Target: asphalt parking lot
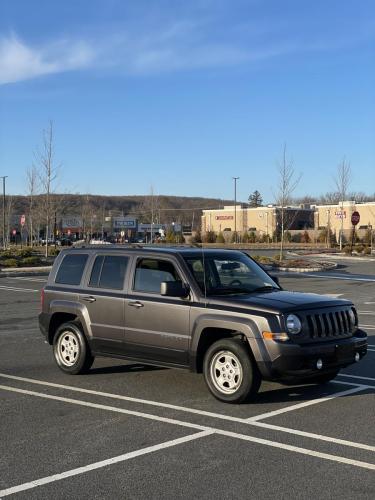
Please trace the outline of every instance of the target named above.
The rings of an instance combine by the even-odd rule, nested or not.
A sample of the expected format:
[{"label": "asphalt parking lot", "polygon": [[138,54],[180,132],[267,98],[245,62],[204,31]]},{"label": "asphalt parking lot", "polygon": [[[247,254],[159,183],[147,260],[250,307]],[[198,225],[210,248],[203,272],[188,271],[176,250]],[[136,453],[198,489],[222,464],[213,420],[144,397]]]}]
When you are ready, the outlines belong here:
[{"label": "asphalt parking lot", "polygon": [[352,300],[357,307],[361,325],[369,334],[369,350],[365,359],[340,373],[334,381],[324,386],[284,386],[274,383],[263,383],[256,403],[241,405],[226,405],[215,400],[206,389],[202,376],[184,371],[145,366],[111,359],[97,358],[89,374],[75,377],[64,374],[55,367],[50,346],[44,343],[37,325],[40,291],[46,278],[42,276],[0,278],[0,498],[61,499],[150,498],[154,499],[201,498],[375,498],[375,261],[341,261],[335,272],[299,274],[280,273],[280,282],[285,289],[326,294]]}]

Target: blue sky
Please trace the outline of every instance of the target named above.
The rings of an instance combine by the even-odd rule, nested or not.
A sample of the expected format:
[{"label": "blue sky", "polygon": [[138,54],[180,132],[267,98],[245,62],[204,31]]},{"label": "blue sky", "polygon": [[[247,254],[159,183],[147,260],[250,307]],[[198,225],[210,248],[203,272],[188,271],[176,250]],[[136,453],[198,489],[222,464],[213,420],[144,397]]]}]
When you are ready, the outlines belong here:
[{"label": "blue sky", "polygon": [[26,192],[26,170],[31,164],[49,120],[54,121],[56,160],[62,165],[56,190],[120,195],[149,193],[151,184],[158,194],[229,198],[233,196],[232,176],[238,176],[238,199],[246,200],[250,192],[258,188],[266,202],[273,202],[277,175],[277,165],[285,142],[296,171],[303,176],[294,195],[317,195],[334,189],[333,175],[344,156],[350,161],[353,173],[350,190],[375,193],[375,3],[371,0],[313,0],[182,1],[68,0],[59,3],[48,0],[0,0],[0,175],[8,175],[8,189],[13,194]]}]

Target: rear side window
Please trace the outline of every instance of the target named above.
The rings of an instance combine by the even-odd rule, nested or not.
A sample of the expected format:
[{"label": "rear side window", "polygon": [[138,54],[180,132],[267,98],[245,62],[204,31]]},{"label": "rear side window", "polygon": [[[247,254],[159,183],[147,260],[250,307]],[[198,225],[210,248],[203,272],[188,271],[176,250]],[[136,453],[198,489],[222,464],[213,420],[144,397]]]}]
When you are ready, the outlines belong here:
[{"label": "rear side window", "polygon": [[69,254],[64,257],[62,262],[58,270],[55,281],[56,283],[72,285],[78,285],[80,284],[88,256],[87,254]]},{"label": "rear side window", "polygon": [[124,279],[128,261],[128,257],[120,256],[98,256],[95,260],[90,277],[89,286],[103,288],[116,289],[123,290]]}]

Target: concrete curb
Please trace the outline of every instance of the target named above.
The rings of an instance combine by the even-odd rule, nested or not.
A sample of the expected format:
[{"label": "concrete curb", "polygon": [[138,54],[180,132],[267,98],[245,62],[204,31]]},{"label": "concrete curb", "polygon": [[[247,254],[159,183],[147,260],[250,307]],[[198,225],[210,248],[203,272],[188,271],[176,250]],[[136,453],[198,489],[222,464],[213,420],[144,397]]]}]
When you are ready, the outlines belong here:
[{"label": "concrete curb", "polygon": [[46,276],[48,276],[52,266],[42,266],[40,267],[35,267],[13,268],[9,268],[5,270],[0,270],[0,277],[8,277],[17,276],[22,277],[33,276],[36,274]]},{"label": "concrete curb", "polygon": [[285,272],[295,272],[299,273],[314,272],[322,272],[329,271],[338,267],[337,263],[331,262],[329,263],[324,263],[324,265],[319,265],[318,263],[316,267],[301,268],[283,267],[273,267],[272,270],[277,270]]}]

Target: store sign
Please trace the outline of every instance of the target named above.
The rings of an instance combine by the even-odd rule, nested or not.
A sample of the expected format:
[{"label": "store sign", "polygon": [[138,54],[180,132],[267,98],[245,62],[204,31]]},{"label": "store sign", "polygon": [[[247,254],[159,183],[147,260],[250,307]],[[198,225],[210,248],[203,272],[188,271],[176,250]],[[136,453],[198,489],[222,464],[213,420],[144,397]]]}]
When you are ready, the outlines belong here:
[{"label": "store sign", "polygon": [[230,215],[218,215],[220,216],[215,216],[215,219],[218,220],[233,220],[234,218],[234,216]]},{"label": "store sign", "polygon": [[80,229],[82,226],[82,217],[72,216],[70,217],[63,217],[61,223],[62,229],[72,228],[76,229]]},{"label": "store sign", "polygon": [[346,219],[346,211],[336,210],[335,213],[335,217],[338,219]]},{"label": "store sign", "polygon": [[113,228],[116,229],[129,228],[127,229],[136,228],[136,221],[135,219],[131,219],[119,217],[115,217],[117,218],[113,218]]}]

